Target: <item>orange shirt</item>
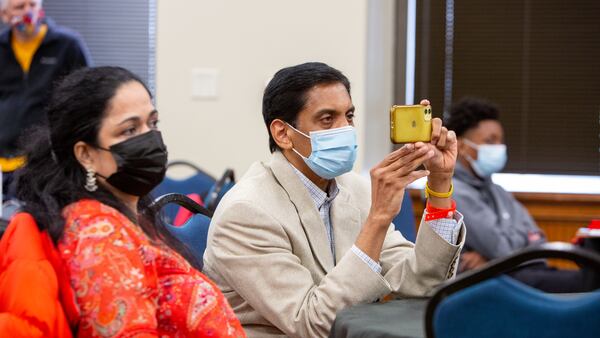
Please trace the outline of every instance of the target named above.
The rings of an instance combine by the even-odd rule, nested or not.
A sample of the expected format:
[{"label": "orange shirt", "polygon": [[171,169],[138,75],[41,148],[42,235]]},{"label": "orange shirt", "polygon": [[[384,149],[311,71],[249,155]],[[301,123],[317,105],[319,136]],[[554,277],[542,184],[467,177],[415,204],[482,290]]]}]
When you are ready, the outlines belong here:
[{"label": "orange shirt", "polygon": [[65,208],[63,214],[66,220],[65,231],[58,248],[69,273],[81,313],[78,336],[131,336],[137,334],[144,336],[179,337],[245,337],[242,327],[220,290],[204,275],[191,267],[187,261],[164,244],[152,242],[140,228],[116,210],[93,200],[82,200]]},{"label": "orange shirt", "polygon": [[71,327],[77,323],[79,314],[76,305],[73,301],[73,293],[69,286],[69,281],[57,253],[47,232],[41,232],[32,216],[26,213],[19,213],[13,217],[6,231],[0,241],[0,337],[61,338],[72,338]]},{"label": "orange shirt", "polygon": [[21,67],[25,73],[28,73],[35,53],[41,44],[46,34],[48,29],[47,25],[43,24],[40,28],[38,33],[35,37],[28,41],[21,41],[17,40],[13,35],[12,39],[11,44],[15,57],[21,66]]}]

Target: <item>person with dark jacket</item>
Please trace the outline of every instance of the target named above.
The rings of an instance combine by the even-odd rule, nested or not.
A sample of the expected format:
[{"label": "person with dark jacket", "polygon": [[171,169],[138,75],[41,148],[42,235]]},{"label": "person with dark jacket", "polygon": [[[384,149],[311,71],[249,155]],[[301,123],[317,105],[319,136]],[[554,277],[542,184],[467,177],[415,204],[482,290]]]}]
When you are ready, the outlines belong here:
[{"label": "person with dark jacket", "polygon": [[13,172],[23,164],[25,159],[18,149],[18,138],[30,127],[46,123],[44,108],[48,99],[54,82],[77,68],[87,66],[91,63],[89,53],[80,36],[75,32],[57,25],[49,18],[44,18],[41,0],[0,0],[0,11],[3,22],[11,27],[0,33],[0,167],[3,173],[3,188],[5,192],[5,199],[12,197],[12,193],[6,191]]},{"label": "person with dark jacket", "polygon": [[[481,267],[490,260],[507,256],[530,245],[535,245],[546,241],[545,235],[522,204],[517,201],[514,196],[492,181],[491,176],[503,169],[507,161],[507,148],[504,142],[504,131],[499,119],[499,109],[491,103],[478,98],[465,98],[453,105],[445,122],[447,128],[454,131],[458,138],[458,158],[454,174],[454,200],[464,216],[467,232],[464,249],[461,255],[460,272]],[[560,270],[547,266],[545,261],[540,261],[512,273],[513,277],[527,284],[548,292],[577,292],[583,290],[583,281],[579,271]]]}]

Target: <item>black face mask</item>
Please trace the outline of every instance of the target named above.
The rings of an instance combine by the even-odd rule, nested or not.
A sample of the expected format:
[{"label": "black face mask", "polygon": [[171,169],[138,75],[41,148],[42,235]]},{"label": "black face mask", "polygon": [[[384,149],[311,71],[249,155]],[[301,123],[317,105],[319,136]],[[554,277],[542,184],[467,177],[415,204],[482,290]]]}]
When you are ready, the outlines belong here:
[{"label": "black face mask", "polygon": [[160,132],[155,130],[136,136],[111,146],[107,149],[99,148],[103,150],[110,151],[117,164],[117,171],[109,176],[106,180],[109,184],[122,191],[128,194],[136,196],[143,196],[147,194],[159,184],[165,177],[168,154]]}]

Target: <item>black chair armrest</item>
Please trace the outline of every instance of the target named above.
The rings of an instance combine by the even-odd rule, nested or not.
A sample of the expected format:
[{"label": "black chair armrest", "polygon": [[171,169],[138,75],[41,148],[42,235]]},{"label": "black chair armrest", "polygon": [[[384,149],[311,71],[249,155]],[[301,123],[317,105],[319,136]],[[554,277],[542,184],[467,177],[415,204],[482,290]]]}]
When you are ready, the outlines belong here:
[{"label": "black chair armrest", "polygon": [[212,218],[213,212],[202,206],[197,203],[188,197],[182,194],[174,193],[170,193],[158,197],[151,203],[149,207],[151,211],[155,214],[159,212],[161,208],[170,203],[174,203],[179,205],[195,213],[199,213],[207,216]]},{"label": "black chair armrest", "polygon": [[216,182],[214,188],[210,193],[210,195],[206,197],[206,205],[209,210],[215,210],[218,202],[219,202],[218,197],[226,183],[231,182],[235,182],[235,177],[233,169],[226,169],[224,173],[220,179]]}]

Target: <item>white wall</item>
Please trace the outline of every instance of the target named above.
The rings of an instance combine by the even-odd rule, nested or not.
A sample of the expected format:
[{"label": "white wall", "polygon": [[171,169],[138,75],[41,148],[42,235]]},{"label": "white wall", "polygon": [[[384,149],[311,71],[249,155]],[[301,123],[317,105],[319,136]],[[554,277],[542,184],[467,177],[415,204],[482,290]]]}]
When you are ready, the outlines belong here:
[{"label": "white wall", "polygon": [[[309,61],[323,61],[343,71],[352,82],[354,103],[357,108],[357,123],[359,134],[359,158],[355,170],[365,172],[390,150],[387,126],[389,107],[393,102],[394,64],[404,65],[406,49],[398,48],[399,55],[393,55],[397,19],[399,23],[398,34],[406,34],[407,17],[403,14],[409,0],[309,0],[301,1],[279,0],[157,0],[157,103],[161,116],[161,127],[169,148],[171,159],[186,159],[196,163],[215,175],[219,175],[227,167],[233,167],[240,176],[253,161],[267,159],[269,155],[266,129],[262,121],[261,108],[262,91],[267,80],[274,72],[282,67]],[[191,70],[196,67],[220,69],[219,98],[210,102],[191,99]],[[403,79],[405,72],[399,68],[396,73]],[[400,8],[399,17],[395,18],[395,5]]]},{"label": "white wall", "polygon": [[367,118],[363,123],[365,128],[363,145],[364,155],[361,170],[366,176],[368,170],[380,162],[390,151],[392,147],[389,135],[389,110],[394,103],[394,86],[395,80],[394,76],[400,74],[395,71],[396,64],[404,65],[405,53],[395,53],[396,47],[396,19],[400,24],[406,21],[404,17],[396,18],[396,6],[401,6],[405,4],[406,0],[372,0],[368,2],[367,56],[365,110]]},{"label": "white wall", "polygon": [[[364,152],[366,103],[367,35],[367,0],[296,1],[274,0],[243,1],[237,0],[206,1],[159,0],[157,14],[157,105],[161,115],[161,127],[170,152],[170,159],[184,159],[191,160],[215,175],[219,175],[226,167],[233,167],[239,176],[256,160],[266,160],[269,156],[267,131],[262,119],[261,109],[262,91],[270,76],[280,68],[309,61],[322,61],[344,72],[351,80],[353,100],[357,110],[357,120],[360,152],[356,170],[360,170]],[[213,100],[199,100],[191,98],[191,73],[193,68],[214,68],[219,70],[218,97]]]}]

